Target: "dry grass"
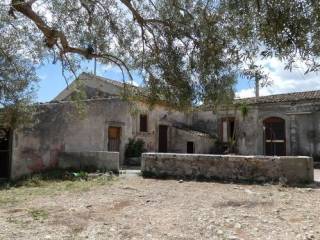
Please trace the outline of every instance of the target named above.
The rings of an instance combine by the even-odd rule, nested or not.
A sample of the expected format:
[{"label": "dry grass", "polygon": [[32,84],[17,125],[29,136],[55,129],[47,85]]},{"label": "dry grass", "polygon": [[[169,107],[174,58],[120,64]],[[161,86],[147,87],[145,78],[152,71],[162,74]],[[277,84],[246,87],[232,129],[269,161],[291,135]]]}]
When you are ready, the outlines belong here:
[{"label": "dry grass", "polygon": [[103,175],[99,177],[90,179],[91,180],[85,180],[81,178],[73,178],[69,177],[67,178],[57,175],[50,173],[43,175],[35,175],[19,181],[12,183],[3,183],[0,187],[0,207],[5,206],[13,206],[20,203],[24,201],[29,201],[35,198],[40,197],[48,197],[63,194],[69,192],[83,192],[90,191],[93,187],[103,186],[107,184],[111,184],[116,178],[111,176]]},{"label": "dry grass", "polygon": [[86,181],[80,180],[64,180],[36,178],[29,179],[19,184],[0,189],[0,239],[120,239],[163,239],[167,240],[198,239],[240,239],[244,240],[283,239],[320,239],[320,188],[287,188],[275,185],[248,185],[226,184],[207,182],[181,182],[173,180],[163,180],[145,179],[137,177],[116,178],[100,177]]}]

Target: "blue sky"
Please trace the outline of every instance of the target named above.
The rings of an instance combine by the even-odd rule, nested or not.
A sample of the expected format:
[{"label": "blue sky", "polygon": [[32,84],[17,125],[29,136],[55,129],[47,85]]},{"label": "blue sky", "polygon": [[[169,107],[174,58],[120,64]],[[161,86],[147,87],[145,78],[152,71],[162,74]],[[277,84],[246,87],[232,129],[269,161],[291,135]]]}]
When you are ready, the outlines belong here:
[{"label": "blue sky", "polygon": [[[291,92],[300,91],[316,90],[320,89],[319,75],[316,73],[311,73],[304,76],[305,67],[303,64],[298,62],[295,66],[292,72],[284,70],[284,66],[278,59],[269,59],[259,62],[264,68],[265,72],[269,75],[270,85],[261,89],[260,91],[261,95],[266,95]],[[39,68],[37,72],[40,79],[38,95],[37,101],[44,102],[52,100],[60,92],[67,86],[64,78],[63,78],[60,64],[47,63]],[[235,88],[237,97],[250,97],[254,96],[254,84],[246,79],[239,78]],[[115,67],[98,64],[97,71],[97,75],[120,81],[122,80],[122,75],[119,69]],[[86,72],[93,72],[93,61],[86,61],[83,65]],[[137,75],[133,75],[134,79],[137,83],[142,82]]]},{"label": "blue sky", "polygon": [[[67,83],[62,74],[62,69],[59,63],[54,64],[48,63],[40,67],[37,71],[38,77],[40,78],[38,95],[37,97],[37,101],[42,102],[46,102],[51,100],[58,95],[61,91],[67,87]],[[97,64],[97,75],[100,76],[115,80],[122,81],[122,75],[121,71],[117,67],[113,67],[99,64]],[[84,61],[82,67],[84,71],[89,72],[93,72],[94,66],[93,61]],[[141,81],[137,75],[133,75],[135,79],[134,80],[138,82]],[[74,76],[70,76],[69,84],[74,80]]]}]

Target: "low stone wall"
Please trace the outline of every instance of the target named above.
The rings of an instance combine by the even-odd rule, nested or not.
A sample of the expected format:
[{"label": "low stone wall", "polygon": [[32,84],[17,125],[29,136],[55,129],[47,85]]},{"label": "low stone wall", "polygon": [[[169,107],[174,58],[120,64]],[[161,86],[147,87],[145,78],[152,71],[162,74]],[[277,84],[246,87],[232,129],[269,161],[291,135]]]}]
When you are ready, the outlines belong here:
[{"label": "low stone wall", "polygon": [[103,171],[108,171],[119,172],[119,152],[96,151],[89,151],[87,152],[63,152],[59,154],[58,159],[58,167],[65,169],[75,169],[80,170],[91,169],[95,169]]},{"label": "low stone wall", "polygon": [[141,168],[143,176],[148,177],[168,177],[192,179],[199,179],[216,180],[242,182],[242,181],[257,182],[277,182],[281,181],[290,184],[300,184],[312,182],[314,178],[313,161],[312,157],[288,156],[283,157],[263,156],[251,156],[229,155],[215,155],[193,154],[150,153],[144,153],[142,156],[142,163]]}]

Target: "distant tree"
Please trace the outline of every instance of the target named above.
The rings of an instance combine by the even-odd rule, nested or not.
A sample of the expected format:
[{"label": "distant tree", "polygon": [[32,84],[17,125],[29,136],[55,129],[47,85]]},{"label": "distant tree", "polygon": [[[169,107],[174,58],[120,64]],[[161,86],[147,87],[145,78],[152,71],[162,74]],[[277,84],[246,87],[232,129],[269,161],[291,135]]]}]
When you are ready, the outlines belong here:
[{"label": "distant tree", "polygon": [[117,65],[130,80],[132,70],[138,70],[144,78],[149,100],[153,102],[161,99],[181,109],[200,103],[209,103],[215,106],[232,98],[234,85],[238,74],[262,77],[260,67],[255,65],[255,59],[263,57],[278,57],[287,63],[287,68],[291,68],[296,58],[304,60],[309,66],[309,71],[317,71],[319,67],[318,58],[320,46],[320,7],[318,1],[309,0],[156,0],[35,0],[7,0],[0,6],[1,24],[12,37],[13,42],[18,41],[17,51],[35,61],[41,62],[47,59],[58,61],[68,70],[75,72],[82,58],[89,59],[96,58],[100,63]]}]

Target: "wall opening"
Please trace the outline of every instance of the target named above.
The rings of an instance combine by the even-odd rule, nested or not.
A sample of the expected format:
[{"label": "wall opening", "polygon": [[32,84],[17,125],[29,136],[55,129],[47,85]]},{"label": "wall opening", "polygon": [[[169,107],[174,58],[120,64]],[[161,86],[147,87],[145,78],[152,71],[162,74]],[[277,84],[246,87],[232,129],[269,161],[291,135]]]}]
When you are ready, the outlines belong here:
[{"label": "wall opening", "polygon": [[264,137],[265,155],[274,156],[285,156],[286,154],[286,143],[285,124],[285,120],[281,118],[277,117],[272,117],[268,118],[263,121],[264,129]]},{"label": "wall opening", "polygon": [[121,127],[109,127],[108,130],[108,151],[113,152],[118,152],[120,151],[121,133]]},{"label": "wall opening", "polygon": [[148,130],[148,118],[146,114],[141,114],[140,117],[140,132],[147,132]]},{"label": "wall opening", "polygon": [[194,142],[188,141],[187,144],[187,153],[192,154],[195,152],[194,146]]},{"label": "wall opening", "polygon": [[10,172],[9,174],[10,168],[10,132],[8,129],[0,128],[0,178],[9,178],[10,176]]},{"label": "wall opening", "polygon": [[164,125],[159,125],[159,142],[158,151],[161,152],[165,152],[163,153],[167,152],[168,133],[168,126]]},{"label": "wall opening", "polygon": [[228,142],[232,139],[234,138],[235,128],[235,119],[234,117],[230,117],[228,118],[224,118],[222,119],[221,132],[221,139],[223,143],[227,143]]}]

